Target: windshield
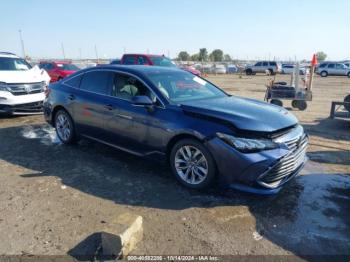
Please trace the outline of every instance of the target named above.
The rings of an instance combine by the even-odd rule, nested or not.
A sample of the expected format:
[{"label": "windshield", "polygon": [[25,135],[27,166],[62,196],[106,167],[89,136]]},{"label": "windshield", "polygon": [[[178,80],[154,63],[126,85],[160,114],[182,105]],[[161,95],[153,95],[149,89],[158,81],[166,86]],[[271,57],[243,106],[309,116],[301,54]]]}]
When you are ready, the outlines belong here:
[{"label": "windshield", "polygon": [[163,57],[150,57],[151,60],[155,66],[172,67],[176,67],[176,66],[169,58]]},{"label": "windshield", "polygon": [[19,58],[3,57],[0,57],[0,71],[13,71],[28,70],[32,68],[32,66],[27,62],[23,59]]},{"label": "windshield", "polygon": [[81,70],[75,65],[73,64],[57,64],[58,68],[62,70],[73,71]]},{"label": "windshield", "polygon": [[206,99],[223,97],[227,96],[224,92],[215,86],[211,84],[205,80],[190,73],[183,71],[176,71],[172,72],[154,72],[146,74],[153,83],[168,100],[175,103],[188,101],[202,99]]}]

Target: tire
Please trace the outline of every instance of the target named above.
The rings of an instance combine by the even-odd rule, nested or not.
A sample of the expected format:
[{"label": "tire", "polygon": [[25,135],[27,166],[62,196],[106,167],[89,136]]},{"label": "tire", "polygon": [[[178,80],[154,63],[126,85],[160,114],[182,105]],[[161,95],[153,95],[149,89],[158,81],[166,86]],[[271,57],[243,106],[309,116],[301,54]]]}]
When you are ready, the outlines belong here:
[{"label": "tire", "polygon": [[350,77],[350,73],[349,71],[347,75],[348,77],[349,79]]},{"label": "tire", "polygon": [[253,74],[252,69],[247,69],[246,71],[246,75],[252,75]]},{"label": "tire", "polygon": [[297,108],[302,111],[306,110],[307,106],[307,102],[303,100],[298,100],[297,103]]},{"label": "tire", "polygon": [[71,117],[68,113],[68,112],[62,109],[55,114],[55,120],[54,124],[58,138],[65,144],[73,144],[77,141],[75,128],[74,123]]},{"label": "tire", "polygon": [[281,107],[283,106],[283,102],[281,100],[275,99],[271,99],[270,103]]},{"label": "tire", "polygon": [[298,100],[292,100],[291,104],[293,108],[298,108]]},{"label": "tire", "polygon": [[216,165],[214,160],[210,153],[204,145],[200,142],[194,139],[184,139],[177,142],[172,149],[170,155],[170,164],[172,172],[178,181],[183,185],[188,188],[195,189],[203,189],[209,187],[213,182],[215,177],[216,171]]},{"label": "tire", "polygon": [[270,75],[274,75],[275,74],[273,70],[272,69],[268,69],[268,70],[270,73]]},{"label": "tire", "polygon": [[[344,98],[344,102],[349,103],[350,103],[350,94],[348,95]],[[349,112],[350,112],[350,104],[346,104],[348,105],[344,105],[345,109]]]},{"label": "tire", "polygon": [[285,71],[283,70],[282,69],[281,74],[285,74]]},{"label": "tire", "polygon": [[321,77],[327,77],[328,76],[328,72],[327,71],[323,71],[320,73]]}]

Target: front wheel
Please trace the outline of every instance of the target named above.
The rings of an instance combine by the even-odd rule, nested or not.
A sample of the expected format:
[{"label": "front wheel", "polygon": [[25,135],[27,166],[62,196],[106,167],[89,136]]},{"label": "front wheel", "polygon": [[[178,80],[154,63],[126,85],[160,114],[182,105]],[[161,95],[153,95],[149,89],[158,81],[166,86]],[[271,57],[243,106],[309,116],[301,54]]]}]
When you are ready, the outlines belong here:
[{"label": "front wheel", "polygon": [[347,75],[348,77],[349,79],[350,77],[350,73],[349,71]]},{"label": "front wheel", "polygon": [[323,71],[320,73],[321,77],[327,77],[328,75],[329,74],[325,71]]},{"label": "front wheel", "polygon": [[210,153],[203,144],[198,141],[194,139],[183,139],[176,143],[171,152],[170,157],[170,163],[172,171],[178,181],[183,185],[189,188],[196,189],[202,189],[207,187],[212,184],[215,176],[216,170],[215,162],[213,158]]},{"label": "front wheel", "polygon": [[76,135],[73,121],[69,114],[64,110],[60,110],[56,113],[55,118],[55,126],[57,135],[60,140],[65,144],[73,144],[76,140]]}]

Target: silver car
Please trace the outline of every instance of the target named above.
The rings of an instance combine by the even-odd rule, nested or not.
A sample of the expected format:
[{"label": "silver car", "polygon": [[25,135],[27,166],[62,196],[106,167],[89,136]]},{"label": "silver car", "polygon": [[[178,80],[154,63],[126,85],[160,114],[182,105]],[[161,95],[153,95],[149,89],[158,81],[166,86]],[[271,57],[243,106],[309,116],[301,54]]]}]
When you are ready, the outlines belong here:
[{"label": "silver car", "polygon": [[331,62],[326,62],[328,63],[323,63],[319,65],[316,71],[316,73],[322,76],[322,77],[326,77],[329,75],[347,76],[350,77],[350,68],[345,65],[346,64],[341,63]]},{"label": "silver car", "polygon": [[262,62],[258,62],[254,65],[250,65],[245,68],[245,71],[247,75],[253,75],[257,73],[266,73],[268,70],[272,76],[274,74],[276,73],[280,73],[281,71],[281,64],[278,63],[274,61],[260,61]]}]

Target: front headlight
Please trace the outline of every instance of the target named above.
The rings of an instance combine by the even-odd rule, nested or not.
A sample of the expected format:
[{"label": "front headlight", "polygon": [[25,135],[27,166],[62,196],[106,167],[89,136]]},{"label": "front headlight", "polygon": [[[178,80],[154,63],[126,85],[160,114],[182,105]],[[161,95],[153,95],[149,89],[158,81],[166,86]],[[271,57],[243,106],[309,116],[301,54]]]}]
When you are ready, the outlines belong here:
[{"label": "front headlight", "polygon": [[9,91],[7,88],[7,84],[4,82],[0,82],[0,91]]},{"label": "front headlight", "polygon": [[225,142],[240,151],[246,153],[255,152],[265,150],[274,149],[279,147],[279,144],[267,139],[252,139],[237,137],[230,135],[221,133],[217,133],[217,136]]}]

